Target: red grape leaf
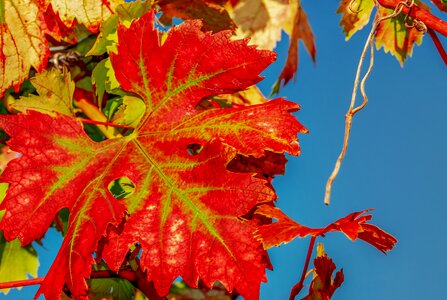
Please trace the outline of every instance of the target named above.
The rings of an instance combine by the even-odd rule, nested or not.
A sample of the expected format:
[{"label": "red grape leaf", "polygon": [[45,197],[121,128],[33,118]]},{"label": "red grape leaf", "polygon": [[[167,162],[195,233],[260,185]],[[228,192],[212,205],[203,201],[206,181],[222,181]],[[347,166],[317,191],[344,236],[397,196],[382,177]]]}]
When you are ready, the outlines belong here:
[{"label": "red grape leaf", "polygon": [[296,222],[291,219],[278,208],[267,205],[262,205],[256,210],[256,214],[276,219],[278,222],[258,226],[257,235],[263,244],[265,249],[268,249],[275,246],[278,246],[282,243],[287,243],[291,241],[296,237],[304,237],[308,235],[316,236],[320,233],[320,229],[312,229]]},{"label": "red grape leaf", "polygon": [[266,249],[275,246],[279,246],[282,242],[286,243],[291,241],[296,237],[304,237],[308,235],[315,236],[323,236],[329,232],[342,232],[351,240],[361,239],[375,247],[383,253],[392,249],[397,242],[395,238],[378,227],[365,222],[370,221],[373,216],[369,214],[361,215],[371,210],[366,210],[359,212],[355,212],[330,224],[324,228],[315,229],[304,226],[292,220],[278,208],[267,205],[261,205],[255,213],[261,215],[278,220],[277,222],[259,226],[257,233],[258,237],[262,242]]},{"label": "red grape leaf", "polygon": [[334,278],[332,278],[332,275],[336,268],[336,267],[331,258],[330,259],[324,251],[324,244],[318,244],[318,252],[317,256],[314,260],[314,277],[309,288],[309,294],[301,300],[330,300],[334,293],[336,289],[340,287],[344,280],[344,276],[342,268],[336,273]]},{"label": "red grape leaf", "polygon": [[371,214],[363,214],[372,210],[371,209],[352,213],[330,224],[321,230],[320,235],[330,232],[338,231],[342,232],[351,240],[361,239],[375,247],[383,253],[392,249],[397,242],[395,238],[378,227],[372,224],[366,223],[373,218]]},{"label": "red grape leaf", "polygon": [[[300,107],[281,98],[254,106],[200,110],[195,107],[203,98],[243,90],[262,79],[257,75],[275,59],[275,53],[248,46],[246,40],[230,42],[231,32],[203,33],[200,21],[190,21],[170,30],[165,42],[160,46],[158,32],[154,27],[154,13],[150,12],[131,24],[130,29],[119,24],[117,53],[111,53],[111,61],[121,87],[142,97],[147,109],[140,123],[131,135],[98,143],[90,141],[79,121],[69,116],[53,117],[32,111],[16,115],[0,116],[0,125],[11,137],[8,145],[23,156],[10,162],[0,180],[11,184],[1,209],[7,209],[0,225],[8,241],[18,237],[24,245],[43,235],[60,209],[67,207],[70,211],[68,230],[60,251],[39,290],[48,299],[58,299],[65,284],[76,299],[87,299],[87,286],[84,279],[90,277],[92,254],[109,226],[121,226],[107,237],[102,253],[108,265],[115,270],[121,266],[129,247],[138,242],[142,245],[141,266],[160,294],[166,295],[173,280],[180,275],[192,287],[196,286],[199,278],[210,287],[218,280],[230,291],[235,289],[247,299],[258,299],[260,282],[265,280],[265,252],[253,235],[255,222],[243,218],[256,204],[273,201],[276,197],[267,180],[256,178],[254,173],[233,173],[225,168],[237,154],[261,158],[265,152],[300,154],[296,134],[306,131],[291,114]],[[135,187],[133,193],[122,199],[115,199],[108,188],[114,181],[125,177]],[[195,153],[187,152],[191,145],[200,145]]]}]

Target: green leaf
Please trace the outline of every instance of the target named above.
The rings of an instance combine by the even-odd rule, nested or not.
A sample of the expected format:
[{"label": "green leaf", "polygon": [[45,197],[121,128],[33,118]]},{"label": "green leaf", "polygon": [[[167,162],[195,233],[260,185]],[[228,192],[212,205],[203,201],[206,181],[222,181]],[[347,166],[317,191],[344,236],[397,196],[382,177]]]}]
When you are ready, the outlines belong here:
[{"label": "green leaf", "polygon": [[117,110],[113,117],[111,118],[112,123],[127,125],[134,127],[136,127],[144,114],[146,110],[146,106],[144,102],[139,98],[131,96],[123,96],[123,101],[121,106]]},{"label": "green leaf", "polygon": [[134,193],[135,189],[135,184],[127,177],[121,177],[111,182],[108,187],[109,190],[115,198],[119,200],[120,199],[127,198]]},{"label": "green leaf", "polygon": [[123,102],[123,98],[121,97],[114,97],[116,98],[109,99],[107,102],[103,112],[109,122],[117,111],[120,106],[121,106]]},{"label": "green leaf", "polygon": [[101,107],[102,105],[102,101],[104,93],[106,92],[119,95],[124,95],[124,91],[120,90],[120,85],[117,80],[109,58],[106,58],[97,64],[95,68],[92,73],[92,82],[96,87],[96,91],[98,98],[98,106]]},{"label": "green leaf", "polygon": [[109,17],[106,21],[102,23],[99,34],[95,43],[87,54],[88,55],[101,55],[111,51],[115,52],[116,50],[117,35],[116,30],[119,21],[127,27],[129,27],[132,20],[140,18],[143,14],[150,10],[152,6],[152,1],[148,0],[143,2],[141,0],[129,3],[124,3],[116,7],[116,14]]},{"label": "green leaf", "polygon": [[[33,277],[37,277],[37,271],[39,266],[39,262],[37,257],[37,253],[32,246],[21,247],[20,241],[16,239],[10,242],[6,242],[1,231],[0,234],[0,282],[6,282],[11,281],[24,280],[28,278],[28,274]],[[1,289],[0,293],[8,294],[10,289]],[[3,188],[2,189],[1,189],[4,194]],[[17,288],[21,290],[21,287]],[[3,187],[4,184],[0,185]]]},{"label": "green leaf", "polygon": [[115,14],[110,17],[104,22],[101,25],[100,32],[95,42],[92,47],[86,55],[95,55],[97,56],[102,55],[109,51],[114,51],[115,47],[115,42],[117,38],[116,29],[118,22],[118,16]]},{"label": "green leaf", "polygon": [[[101,300],[106,299],[121,300],[125,300],[134,299],[136,289],[128,280],[124,280],[119,278],[99,278],[95,279],[88,279],[89,290],[88,291],[90,300]],[[95,265],[94,268],[96,270],[103,270],[108,269],[103,266],[99,266]]]}]

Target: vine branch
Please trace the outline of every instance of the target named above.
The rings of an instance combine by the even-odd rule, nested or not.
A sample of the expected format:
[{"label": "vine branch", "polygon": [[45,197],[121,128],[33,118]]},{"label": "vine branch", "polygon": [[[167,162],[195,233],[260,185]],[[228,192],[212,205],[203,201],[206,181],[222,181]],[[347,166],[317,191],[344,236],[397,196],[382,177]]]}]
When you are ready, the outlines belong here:
[{"label": "vine branch", "polygon": [[[75,102],[76,106],[89,118],[94,121],[100,131],[109,139],[114,138],[122,136],[115,128],[120,126],[113,126],[98,125],[99,124],[107,124],[108,122],[107,117],[94,105],[85,99],[81,99]],[[86,122],[85,120],[82,122]]]},{"label": "vine branch", "polygon": [[[354,82],[350,105],[345,117],[345,131],[342,149],[337,159],[333,170],[327,181],[325,192],[324,201],[326,205],[330,205],[330,199],[333,183],[338,175],[340,168],[346,154],[349,143],[350,133],[351,133],[352,121],[356,113],[357,113],[365,107],[368,102],[368,100],[365,89],[366,80],[367,80],[372,70],[374,63],[374,48],[373,43],[378,26],[383,21],[397,16],[405,9],[411,12],[414,5],[414,0],[409,1],[411,2],[402,1],[398,2],[392,14],[381,16],[378,11],[378,15],[372,26],[371,30],[366,41],[360,57]],[[369,66],[360,83],[360,91],[363,98],[363,102],[359,106],[355,107],[359,84],[362,67],[367,53],[368,47],[370,48],[370,59]],[[381,2],[377,0],[376,5],[377,7]]]},{"label": "vine branch", "polygon": [[[137,280],[137,275],[135,271],[129,270],[121,270],[117,273],[110,270],[99,270],[97,271],[92,271],[91,276],[92,279],[107,278],[119,278],[127,280],[131,282]],[[0,282],[0,289],[13,288],[28,286],[35,285],[40,285],[44,281],[45,277],[38,277],[40,278],[35,278],[6,282]]]},{"label": "vine branch", "polygon": [[445,36],[447,36],[447,22],[435,16],[429,12],[422,8],[415,6],[410,7],[401,5],[402,1],[398,0],[376,0],[383,7],[395,10],[401,7],[401,11],[409,16],[422,22],[428,27],[436,31]]}]

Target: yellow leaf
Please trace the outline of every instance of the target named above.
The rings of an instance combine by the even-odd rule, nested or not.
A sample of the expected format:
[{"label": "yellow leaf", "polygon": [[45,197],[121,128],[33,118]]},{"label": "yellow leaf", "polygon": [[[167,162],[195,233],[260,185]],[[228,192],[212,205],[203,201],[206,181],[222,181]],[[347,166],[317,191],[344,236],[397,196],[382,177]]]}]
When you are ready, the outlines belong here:
[{"label": "yellow leaf", "polygon": [[101,22],[105,21],[110,15],[114,13],[116,6],[124,2],[119,0],[110,0],[106,1],[98,0],[69,1],[63,0],[47,0],[47,3],[51,3],[52,6],[55,12],[59,13],[61,20],[69,27],[73,26],[74,19],[76,19],[78,23],[84,24],[90,31],[96,32]]},{"label": "yellow leaf", "polygon": [[136,128],[138,126],[139,122],[143,116],[146,109],[145,103],[139,98],[125,95],[123,98],[123,104],[119,107],[117,111],[111,120],[112,123],[127,125],[131,126]]},{"label": "yellow leaf", "polygon": [[238,92],[234,94],[229,94],[219,95],[218,98],[223,99],[234,105],[235,104],[245,106],[260,104],[267,102],[267,100],[260,90],[254,85],[246,89],[246,90]]},{"label": "yellow leaf", "polygon": [[353,34],[364,27],[369,21],[372,10],[374,7],[374,0],[342,0],[338,9],[336,13],[342,14],[342,18],[339,24],[343,27],[343,31],[346,35],[346,40],[349,40]]},{"label": "yellow leaf", "polygon": [[44,36],[44,32],[42,28],[43,21],[43,17],[37,5],[34,1],[26,0],[0,0],[0,81],[0,98],[8,88],[13,86],[17,92],[20,85],[28,76],[30,68],[33,67],[39,72],[43,69],[50,55],[47,42]]},{"label": "yellow leaf", "polygon": [[[24,280],[30,277],[37,277],[37,273],[39,265],[39,261],[37,257],[37,252],[31,245],[23,247],[18,239],[8,242],[3,238],[3,231],[0,234],[0,282],[4,282],[20,280]],[[0,293],[8,294],[11,289],[1,289]],[[18,287],[20,290],[22,287]]]},{"label": "yellow leaf", "polygon": [[31,79],[31,83],[35,86],[38,95],[30,95],[26,97],[22,97],[11,105],[16,110],[23,112],[27,110],[36,110],[48,114],[52,114],[55,112],[71,116],[75,116],[73,105],[73,96],[75,88],[75,84],[71,79],[70,73],[64,68],[63,73],[54,68],[52,69],[43,71],[42,73]]},{"label": "yellow leaf", "polygon": [[230,15],[238,27],[236,31],[236,37],[241,38],[250,37],[250,43],[257,45],[261,48],[271,50],[275,48],[276,44],[281,38],[281,31],[283,30],[290,35],[292,31],[295,14],[296,14],[297,0],[241,0],[234,8],[228,7]]}]

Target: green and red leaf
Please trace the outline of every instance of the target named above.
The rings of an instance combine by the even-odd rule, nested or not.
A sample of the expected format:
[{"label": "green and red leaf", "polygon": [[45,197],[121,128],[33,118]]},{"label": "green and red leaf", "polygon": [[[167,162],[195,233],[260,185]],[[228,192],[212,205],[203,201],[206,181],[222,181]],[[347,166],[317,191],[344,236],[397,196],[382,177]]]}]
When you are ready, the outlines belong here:
[{"label": "green and red leaf", "polygon": [[[130,247],[139,242],[142,249],[140,265],[161,295],[166,295],[173,280],[180,276],[192,287],[196,287],[199,277],[209,288],[218,280],[230,291],[236,290],[247,299],[258,299],[260,282],[265,281],[265,252],[254,237],[255,221],[244,218],[256,205],[273,201],[276,197],[268,180],[257,177],[255,172],[228,171],[227,165],[238,155],[260,158],[267,152],[298,155],[300,151],[296,135],[307,131],[291,114],[300,107],[281,98],[257,105],[226,108],[196,109],[202,99],[243,90],[260,81],[259,73],[275,59],[274,53],[248,46],[246,40],[230,41],[231,32],[203,33],[200,21],[189,21],[170,30],[164,44],[160,43],[159,33],[154,27],[154,13],[150,12],[127,27],[119,24],[117,51],[110,54],[112,66],[121,88],[140,96],[147,108],[134,131],[128,135],[97,143],[89,140],[79,121],[70,116],[50,116],[33,111],[11,116],[0,116],[0,125],[11,137],[8,145],[23,156],[9,164],[1,179],[11,185],[1,208],[7,210],[0,224],[8,240],[18,237],[24,245],[43,235],[61,208],[70,209],[68,229],[60,251],[39,291],[48,299],[58,299],[65,284],[76,299],[88,299],[85,279],[90,277],[92,257],[101,239],[101,255],[112,269],[119,270]],[[116,198],[108,188],[121,178],[134,188],[132,193]]]},{"label": "green and red leaf", "polygon": [[[424,33],[418,30],[414,27],[410,27],[406,26],[405,14],[402,13],[397,16],[383,21],[378,26],[375,40],[377,49],[383,48],[385,52],[390,52],[399,62],[402,66],[407,57],[412,56],[412,52],[415,44],[419,45],[421,44]],[[393,13],[393,10],[381,7],[379,12],[383,15],[387,15]]]}]

